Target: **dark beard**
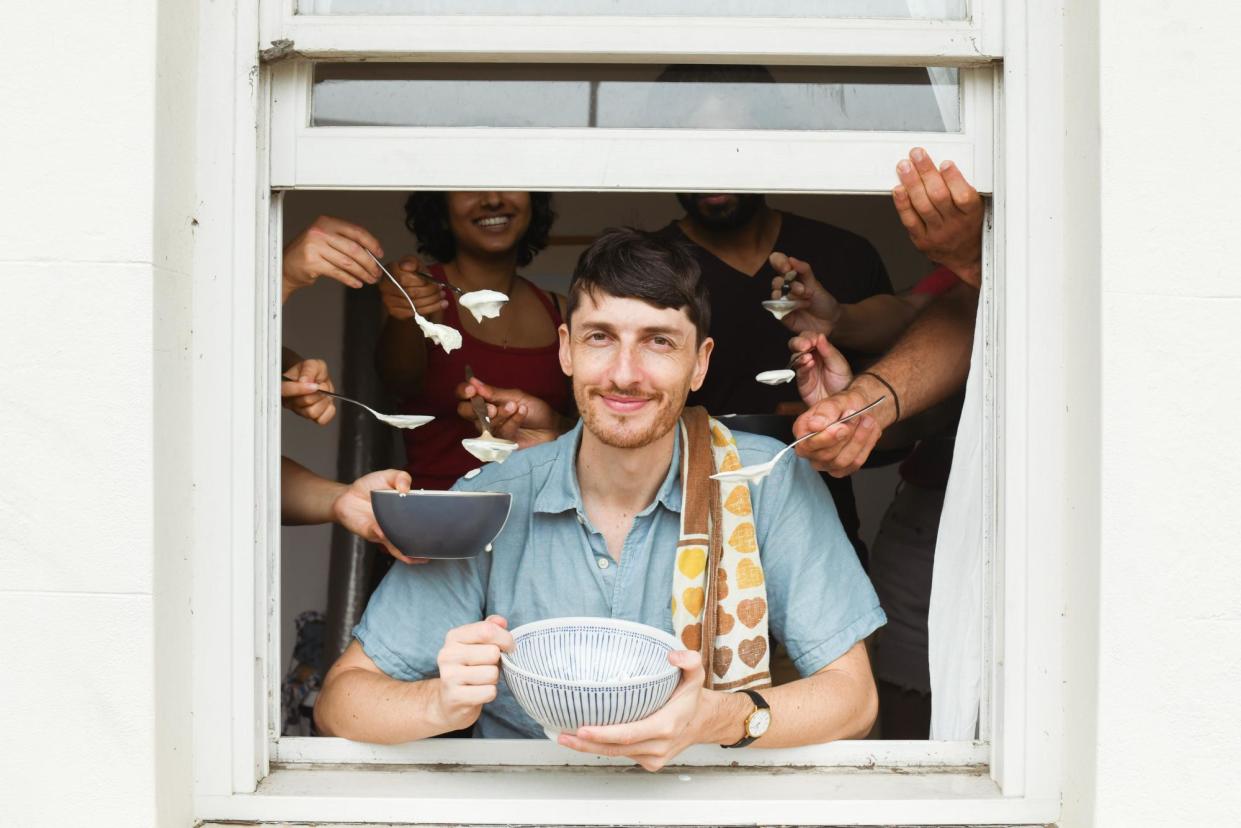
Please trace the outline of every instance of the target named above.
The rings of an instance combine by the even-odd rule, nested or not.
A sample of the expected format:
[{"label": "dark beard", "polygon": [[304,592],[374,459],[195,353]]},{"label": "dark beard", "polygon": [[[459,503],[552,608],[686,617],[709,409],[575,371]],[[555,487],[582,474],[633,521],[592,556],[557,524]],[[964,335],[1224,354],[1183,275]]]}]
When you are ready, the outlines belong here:
[{"label": "dark beard", "polygon": [[760,194],[731,194],[736,199],[733,203],[716,208],[704,207],[699,201],[701,194],[689,193],[677,193],[677,199],[690,217],[699,224],[716,230],[735,230],[749,223],[765,203],[765,197]]}]

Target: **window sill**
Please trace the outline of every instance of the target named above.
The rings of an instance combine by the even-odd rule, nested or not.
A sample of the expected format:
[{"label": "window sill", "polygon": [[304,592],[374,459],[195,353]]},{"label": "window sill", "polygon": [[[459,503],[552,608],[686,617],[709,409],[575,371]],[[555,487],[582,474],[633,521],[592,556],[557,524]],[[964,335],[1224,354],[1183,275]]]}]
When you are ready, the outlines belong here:
[{"label": "window sill", "polygon": [[424,824],[731,825],[819,825],[1048,824],[1059,817],[1057,801],[1004,797],[983,768],[908,771],[892,768],[762,768],[679,767],[652,774],[635,767],[547,767],[427,765],[289,765],[274,769],[252,794],[199,797],[196,810],[199,820]]}]

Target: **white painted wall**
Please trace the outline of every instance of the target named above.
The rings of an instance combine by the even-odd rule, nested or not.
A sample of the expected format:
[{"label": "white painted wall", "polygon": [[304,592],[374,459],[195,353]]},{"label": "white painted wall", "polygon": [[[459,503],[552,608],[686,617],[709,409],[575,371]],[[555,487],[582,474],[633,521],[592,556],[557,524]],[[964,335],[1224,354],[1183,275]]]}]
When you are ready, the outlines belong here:
[{"label": "white painted wall", "polygon": [[176,424],[190,409],[188,366],[191,232],[196,34],[193,2],[137,0],[97,5],[51,0],[8,7],[0,34],[4,115],[0,120],[0,285],[0,350],[4,379],[0,397],[0,643],[0,823],[17,826],[189,824],[188,655],[188,563],[189,435]]},{"label": "white painted wall", "polygon": [[1234,421],[1241,406],[1237,362],[1241,349],[1241,234],[1236,217],[1234,169],[1241,146],[1241,115],[1234,104],[1241,81],[1235,46],[1241,37],[1241,12],[1228,0],[1178,4],[1145,0],[1099,0],[1100,235],[1102,394],[1097,723],[1095,825],[1235,825],[1241,812],[1241,789],[1236,784],[1236,751],[1241,742],[1241,603],[1237,598],[1241,575],[1241,434]]}]

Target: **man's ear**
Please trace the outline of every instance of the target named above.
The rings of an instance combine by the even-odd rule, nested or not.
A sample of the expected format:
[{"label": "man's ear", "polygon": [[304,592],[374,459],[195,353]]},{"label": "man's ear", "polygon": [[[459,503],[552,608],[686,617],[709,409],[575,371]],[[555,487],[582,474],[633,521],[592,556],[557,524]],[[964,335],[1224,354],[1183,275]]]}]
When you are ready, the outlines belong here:
[{"label": "man's ear", "polygon": [[698,347],[695,359],[695,366],[690,385],[692,391],[697,391],[702,385],[707,375],[710,358],[714,345],[714,340],[708,336]]},{"label": "man's ear", "polygon": [[559,343],[559,351],[558,353],[560,365],[563,373],[570,378],[573,375],[570,333],[567,324],[563,323],[558,327]]}]

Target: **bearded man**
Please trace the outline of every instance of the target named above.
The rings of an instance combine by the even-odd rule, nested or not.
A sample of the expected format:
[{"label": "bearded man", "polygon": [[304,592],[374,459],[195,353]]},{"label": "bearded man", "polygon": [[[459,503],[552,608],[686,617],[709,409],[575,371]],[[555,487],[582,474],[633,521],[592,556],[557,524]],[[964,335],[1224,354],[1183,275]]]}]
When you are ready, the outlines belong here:
[{"label": "bearded man", "polygon": [[[613,617],[647,624],[673,633],[687,648],[669,655],[683,677],[670,702],[646,719],[626,725],[584,728],[557,736],[560,744],[586,753],[628,756],[649,770],[659,769],[689,745],[788,747],[866,735],[876,715],[876,694],[863,639],[886,620],[818,475],[801,459],[786,456],[762,484],[716,484],[712,472],[767,461],[783,446],[773,439],[729,431],[700,408],[684,408],[688,395],[702,385],[712,353],[710,301],[693,253],[685,244],[654,234],[625,229],[606,232],[580,257],[571,282],[566,325],[560,327],[560,362],[571,381],[582,421],[559,439],[522,451],[454,487],[462,491],[504,491],[513,494],[510,519],[490,549],[471,559],[392,568],[372,598],[350,647],[328,674],[315,711],[321,732],[362,741],[396,744],[473,726],[475,737],[536,738],[545,735],[500,681],[499,653],[514,647],[509,629],[532,621],[565,616]],[[783,641],[802,679],[769,689],[769,635]],[[822,371],[813,354],[804,354],[800,372]]]}]

